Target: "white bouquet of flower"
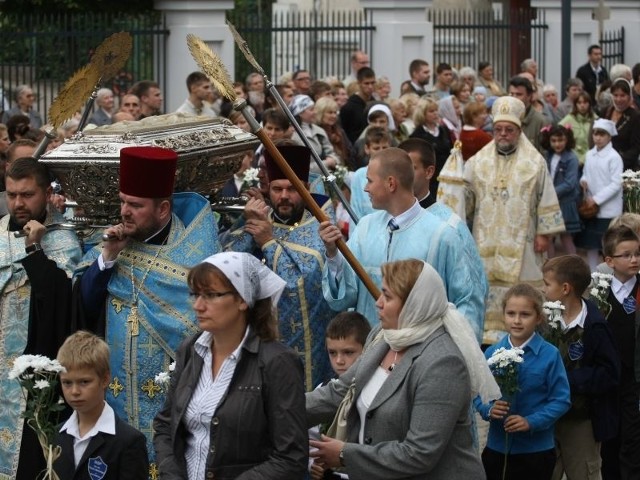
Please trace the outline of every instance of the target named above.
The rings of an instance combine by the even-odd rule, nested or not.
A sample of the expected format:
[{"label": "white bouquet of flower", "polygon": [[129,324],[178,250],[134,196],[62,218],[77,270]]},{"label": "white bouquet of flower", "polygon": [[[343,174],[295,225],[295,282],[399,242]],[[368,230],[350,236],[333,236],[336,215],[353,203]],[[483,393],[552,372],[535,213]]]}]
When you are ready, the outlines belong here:
[{"label": "white bouquet of flower", "polygon": [[244,171],[243,177],[243,181],[241,189],[243,191],[253,187],[257,187],[259,184],[258,174],[259,170],[256,168],[249,168]]},{"label": "white bouquet of flower", "polygon": [[598,308],[605,318],[608,316],[611,311],[611,306],[608,300],[609,289],[612,281],[613,275],[596,272],[591,273],[592,280],[589,291],[589,298],[595,302]]},{"label": "white bouquet of flower", "polygon": [[28,425],[35,431],[47,463],[47,467],[43,479],[58,480],[59,478],[53,469],[53,464],[61,454],[61,447],[54,444],[57,431],[57,422],[51,420],[52,413],[58,412],[64,409],[64,401],[58,394],[56,390],[59,380],[59,373],[66,371],[57,360],[52,360],[45,356],[39,355],[22,355],[14,360],[8,379],[16,379],[22,387],[26,402],[26,408],[23,415]]},{"label": "white bouquet of flower", "polygon": [[509,398],[513,396],[519,389],[518,384],[518,364],[523,363],[524,350],[517,348],[507,349],[502,347],[495,350],[488,360],[489,367],[504,397]]},{"label": "white bouquet of flower", "polygon": [[545,339],[557,347],[561,341],[564,324],[563,313],[565,308],[559,300],[555,302],[545,302],[543,305],[543,311],[547,317],[547,324],[544,330],[543,335]]},{"label": "white bouquet of flower", "polygon": [[640,172],[636,172],[629,169],[624,171],[622,175],[623,199],[624,211],[632,213],[640,213]]},{"label": "white bouquet of flower", "polygon": [[[489,367],[500,389],[504,399],[511,404],[513,396],[519,391],[518,380],[518,365],[524,362],[523,356],[525,352],[521,349],[516,347],[509,349],[502,347],[495,350],[488,360]],[[505,445],[507,446],[503,467],[502,480],[506,478],[507,461],[510,449],[509,444],[509,433],[505,432]]]},{"label": "white bouquet of flower", "polygon": [[169,366],[167,371],[161,372],[155,376],[155,383],[164,388],[167,389],[170,383],[172,373],[175,369],[176,363],[174,360]]}]

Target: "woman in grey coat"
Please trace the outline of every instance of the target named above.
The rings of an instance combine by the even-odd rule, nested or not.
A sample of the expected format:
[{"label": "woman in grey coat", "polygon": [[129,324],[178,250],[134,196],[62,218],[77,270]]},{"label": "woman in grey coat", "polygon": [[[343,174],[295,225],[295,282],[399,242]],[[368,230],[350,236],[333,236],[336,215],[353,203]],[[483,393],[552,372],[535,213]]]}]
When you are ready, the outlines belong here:
[{"label": "woman in grey coat", "polygon": [[316,450],[310,454],[328,468],[341,468],[353,480],[394,479],[467,480],[484,479],[485,475],[477,452],[473,446],[470,415],[470,400],[478,393],[484,398],[500,398],[500,392],[489,370],[468,323],[447,300],[443,283],[436,271],[424,261],[411,259],[383,264],[382,294],[376,303],[380,318],[380,326],[371,332],[363,354],[355,364],[336,381],[306,394],[308,425],[330,422],[340,407],[335,423],[339,439],[324,436],[318,441],[309,441]]}]

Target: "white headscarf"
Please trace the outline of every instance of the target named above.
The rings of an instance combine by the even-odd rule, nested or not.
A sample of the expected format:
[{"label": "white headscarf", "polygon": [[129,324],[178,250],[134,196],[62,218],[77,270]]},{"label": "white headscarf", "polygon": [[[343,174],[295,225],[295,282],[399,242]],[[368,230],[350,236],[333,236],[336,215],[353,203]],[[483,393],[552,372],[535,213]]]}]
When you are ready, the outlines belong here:
[{"label": "white headscarf", "polygon": [[478,344],[474,333],[468,322],[457,310],[455,306],[447,301],[446,291],[440,275],[425,261],[423,269],[408,296],[399,316],[397,329],[383,329],[383,337],[393,351],[398,351],[426,340],[435,330],[444,325],[445,329],[460,351],[465,361],[470,377],[472,398],[479,394],[484,402],[502,397],[501,392],[489,368],[486,360]]},{"label": "white headscarf", "polygon": [[443,98],[438,101],[438,112],[441,118],[447,121],[447,128],[452,129],[458,138],[462,128],[462,122],[456,112],[455,108],[453,104],[453,96],[449,96]]},{"label": "white headscarf", "polygon": [[373,112],[377,111],[381,111],[386,114],[388,121],[388,127],[389,131],[395,131],[396,129],[395,121],[394,121],[392,113],[389,107],[385,104],[379,103],[380,104],[375,104],[371,106],[368,112],[367,117],[369,117]]},{"label": "white headscarf", "polygon": [[220,269],[251,309],[257,300],[271,297],[274,309],[286,285],[286,282],[251,254],[240,252],[222,252],[206,258],[202,263],[208,263]]}]

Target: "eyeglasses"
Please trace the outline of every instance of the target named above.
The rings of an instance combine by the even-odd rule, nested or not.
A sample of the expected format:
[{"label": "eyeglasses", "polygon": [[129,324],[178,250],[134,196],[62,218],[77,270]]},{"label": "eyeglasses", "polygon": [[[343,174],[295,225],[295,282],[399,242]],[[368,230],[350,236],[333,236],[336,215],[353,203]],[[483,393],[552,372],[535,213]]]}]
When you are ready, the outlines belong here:
[{"label": "eyeglasses", "polygon": [[137,103],[124,103],[123,106],[139,106],[139,104]]},{"label": "eyeglasses", "polygon": [[224,291],[222,292],[199,292],[201,293],[191,292],[189,294],[189,299],[191,303],[195,303],[198,299],[198,298],[202,298],[205,302],[210,303],[214,301],[227,295],[232,295],[236,293],[232,291]]},{"label": "eyeglasses", "polygon": [[621,258],[626,261],[628,261],[632,259],[633,258],[639,259],[640,257],[640,251],[637,251],[632,253],[630,252],[626,252],[622,254],[616,255],[611,255],[611,258]]},{"label": "eyeglasses", "polygon": [[505,127],[503,128],[494,128],[494,134],[500,135],[504,134],[507,135],[511,135],[515,134],[518,130],[517,128],[513,127]]}]

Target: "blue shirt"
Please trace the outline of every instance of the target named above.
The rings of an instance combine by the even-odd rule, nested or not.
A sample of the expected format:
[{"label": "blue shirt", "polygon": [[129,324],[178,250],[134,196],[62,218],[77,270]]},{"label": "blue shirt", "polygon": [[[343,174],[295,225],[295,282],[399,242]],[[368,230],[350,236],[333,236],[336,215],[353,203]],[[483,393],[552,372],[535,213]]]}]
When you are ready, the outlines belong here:
[{"label": "blue shirt", "polygon": [[[516,454],[540,452],[554,448],[554,426],[556,421],[570,409],[570,390],[565,369],[558,349],[546,341],[536,333],[524,348],[524,361],[519,365],[518,384],[520,389],[516,394],[511,404],[510,414],[520,415],[526,419],[531,429],[527,432],[509,433],[509,454]],[[487,444],[488,448],[503,453],[507,450],[505,446],[505,431],[503,427],[503,420],[491,420]],[[488,348],[485,354],[487,360],[500,347],[511,349],[509,336],[505,336],[501,341]],[[484,419],[489,420],[489,410],[493,403],[483,404],[478,396],[473,404]]]}]

